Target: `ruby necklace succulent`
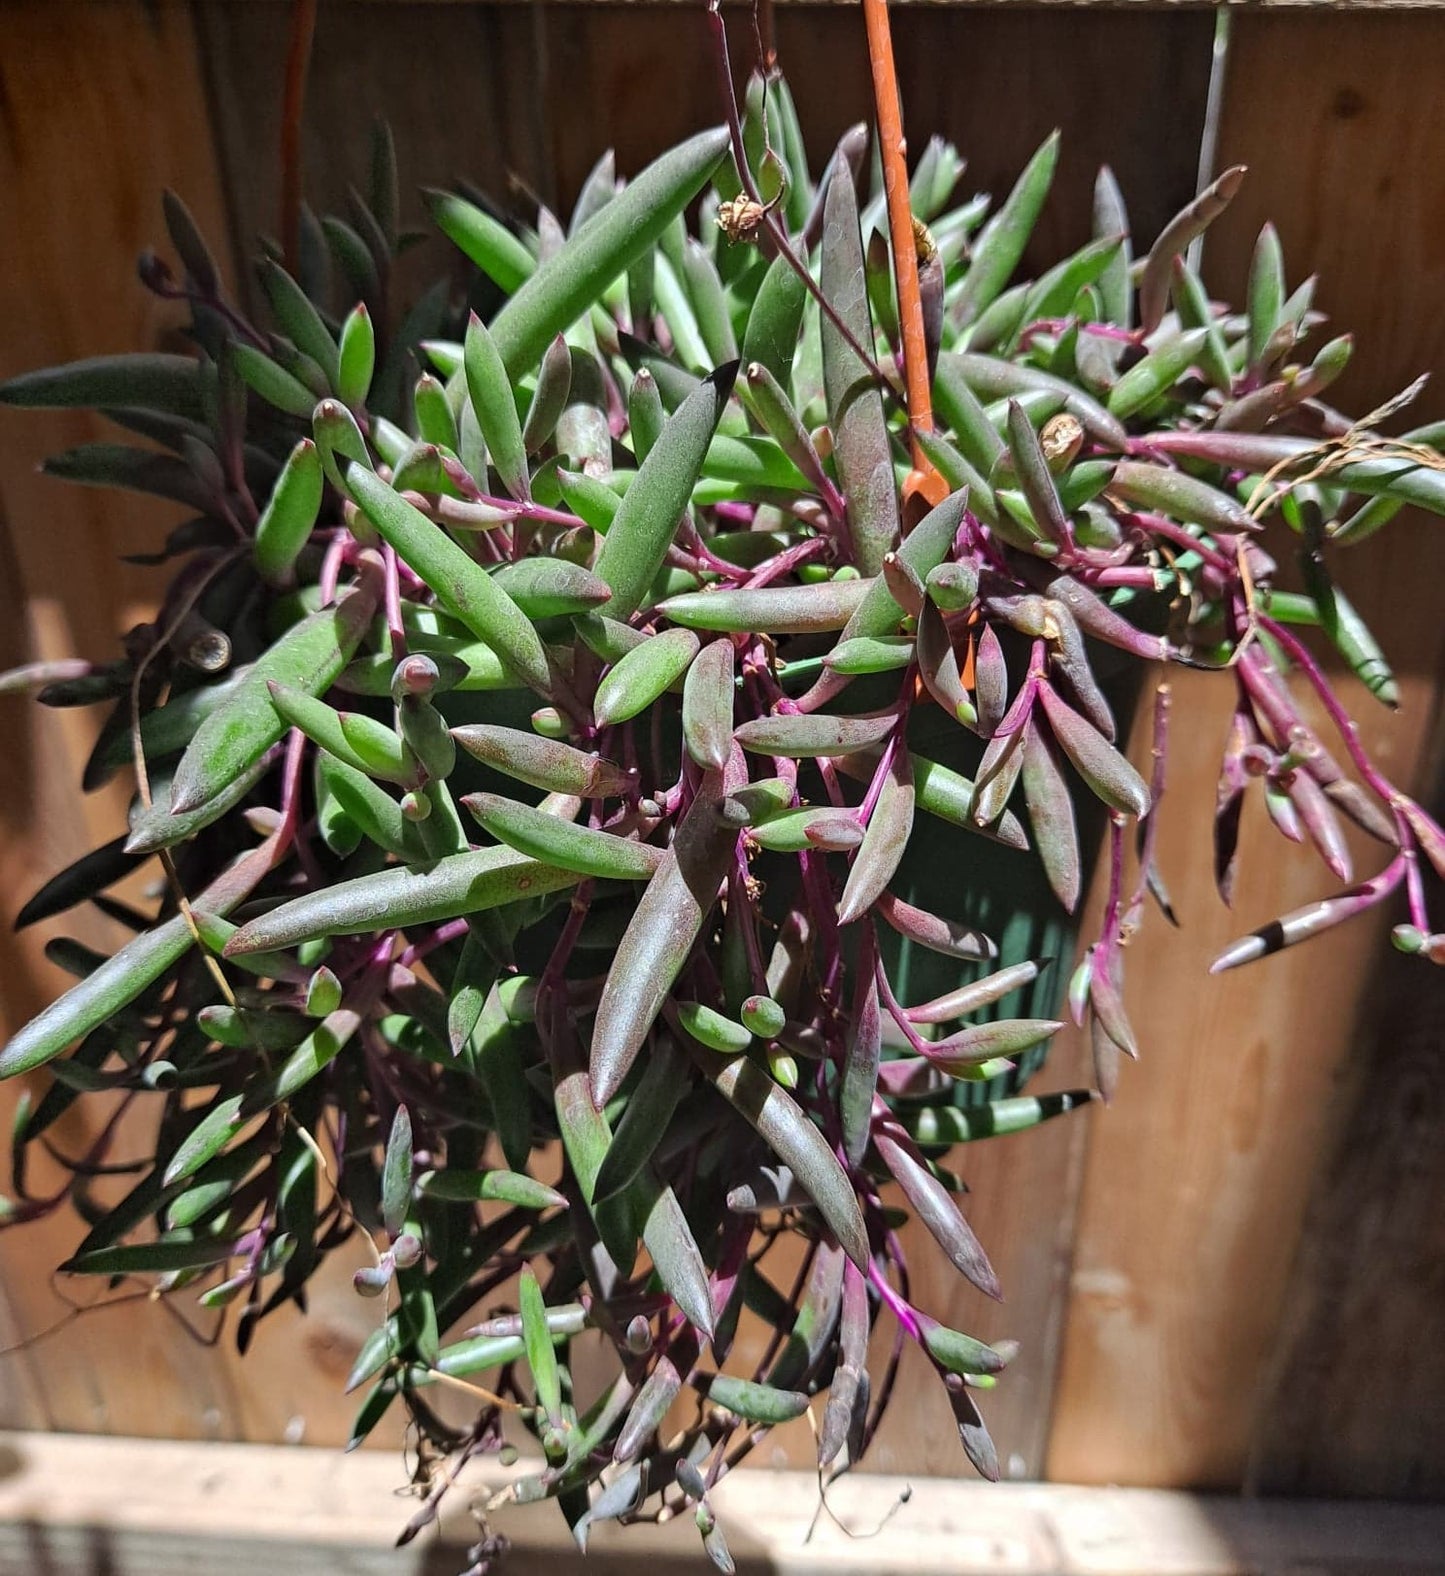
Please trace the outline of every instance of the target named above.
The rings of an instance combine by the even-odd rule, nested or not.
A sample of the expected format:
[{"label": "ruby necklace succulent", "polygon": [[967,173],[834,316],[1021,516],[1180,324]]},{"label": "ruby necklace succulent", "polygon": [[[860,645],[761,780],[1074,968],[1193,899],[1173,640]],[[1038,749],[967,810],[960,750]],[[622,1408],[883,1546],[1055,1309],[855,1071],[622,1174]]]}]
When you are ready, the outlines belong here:
[{"label": "ruby necklace succulent", "polygon": [[[949,1147],[1029,1127],[1087,1104],[1092,1092],[1020,1093],[1058,1022],[1050,964],[1000,952],[962,901],[942,913],[912,901],[910,845],[969,876],[978,838],[1042,867],[1062,909],[1078,904],[1093,844],[1079,810],[1096,800],[1107,827],[1105,916],[1067,990],[1106,1098],[1137,1040],[1122,1003],[1122,947],[1152,895],[1169,906],[1152,854],[1168,755],[1170,662],[1215,669],[1239,694],[1217,800],[1216,871],[1226,901],[1251,782],[1284,835],[1312,844],[1342,891],[1244,937],[1215,966],[1242,965],[1406,892],[1403,950],[1445,957],[1425,911],[1421,858],[1445,875],[1445,833],[1375,767],[1311,646],[1331,643],[1371,697],[1394,701],[1387,660],[1332,577],[1344,553],[1408,502],[1445,513],[1435,429],[1390,439],[1321,402],[1349,341],[1309,354],[1310,285],[1289,294],[1274,232],[1260,238],[1242,314],[1217,309],[1181,255],[1239,184],[1229,171],[1134,261],[1122,197],[1101,173],[1091,242],[1035,280],[1012,282],[1055,171],[1051,138],[998,210],[952,200],[961,162],[935,140],[912,171],[917,324],[893,310],[885,196],[862,189],[856,130],[814,184],[784,82],[754,78],[733,128],[701,133],[623,185],[606,159],[586,182],[567,230],[545,209],[528,228],[451,193],[430,196],[434,220],[474,266],[470,309],[441,289],[394,309],[397,194],[386,134],[350,221],[303,222],[294,277],[268,256],[259,274],[270,317],[253,325],[232,303],[181,204],[165,206],[180,273],[148,256],[145,283],[189,308],[195,354],[104,357],[13,379],[0,399],[34,407],[94,407],[156,447],[93,443],[50,462],[57,476],[180,499],[196,511],[157,555],[176,568],[155,621],[131,631],[115,664],[46,664],[4,677],[55,705],[111,704],[85,782],[134,772],[132,831],[55,876],[24,910],[25,924],[91,903],[135,934],[109,958],[60,940],[50,954],[81,981],[0,1049],[0,1074],[51,1073],[16,1121],[10,1225],[74,1204],[89,1228],[66,1271],[147,1278],[165,1296],[239,1307],[237,1338],[305,1289],[322,1258],[360,1231],[377,1249],[356,1290],[386,1303],[348,1384],[365,1390],[353,1443],[399,1403],[437,1457],[495,1452],[508,1413],[535,1435],[541,1459],[498,1500],[555,1498],[582,1546],[598,1520],[693,1513],[712,1559],[731,1569],[708,1491],[773,1426],[815,1405],[822,1470],[860,1460],[887,1404],[893,1367],[869,1375],[869,1331],[882,1319],[935,1366],[977,1469],[999,1470],[973,1394],[994,1386],[1011,1353],[945,1327],[911,1299],[897,1231],[901,1210],[983,1292],[999,1282],[958,1205]],[[108,1121],[58,1195],[29,1190],[24,1157],[76,1099],[155,1111],[154,1150],[125,1198],[97,1207],[85,1179],[112,1157]],[[1149,778],[1127,760],[1111,670],[1143,666],[1156,684]],[[598,1394],[573,1385],[569,1343],[591,1330],[614,1356]],[[764,1362],[739,1372],[733,1337],[745,1306],[775,1332]],[[106,896],[117,879],[160,859],[153,915]],[[1380,869],[1356,883],[1338,817],[1381,841]],[[477,1415],[454,1428],[428,1399],[435,1385],[471,1388]],[[791,1295],[769,1277],[769,1254],[788,1236],[806,1245]],[[934,419],[898,370],[905,339],[926,355]],[[1298,554],[1306,592],[1275,589],[1276,558]],[[946,972],[931,996],[904,963],[928,953]],[[1297,687],[1321,701],[1338,744],[1303,719]],[[409,1531],[434,1517],[445,1470]]]}]

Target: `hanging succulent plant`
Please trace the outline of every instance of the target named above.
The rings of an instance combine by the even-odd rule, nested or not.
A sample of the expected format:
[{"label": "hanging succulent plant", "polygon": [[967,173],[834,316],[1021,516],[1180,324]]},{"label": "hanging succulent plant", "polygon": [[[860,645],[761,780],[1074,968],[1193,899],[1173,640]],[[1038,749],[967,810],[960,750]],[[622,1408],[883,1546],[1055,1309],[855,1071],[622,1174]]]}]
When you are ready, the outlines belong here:
[{"label": "hanging succulent plant", "polygon": [[[1257,778],[1274,821],[1350,883],[1341,814],[1381,841],[1383,872],[1240,941],[1215,966],[1242,964],[1409,889],[1402,948],[1439,955],[1421,899],[1419,855],[1445,874],[1445,834],[1374,766],[1298,629],[1316,626],[1379,700],[1395,695],[1383,655],[1330,576],[1338,555],[1409,503],[1445,512],[1437,429],[1388,440],[1319,400],[1350,355],[1346,338],[1308,355],[1311,285],[1289,292],[1274,232],[1261,236],[1242,314],[1216,308],[1182,254],[1239,184],[1225,174],[1135,261],[1121,195],[1101,171],[1093,241],[1032,280],[1015,278],[1056,167],[1050,138],[991,219],[981,199],[953,205],[961,160],[934,140],[911,175],[911,283],[895,294],[886,194],[860,191],[862,129],[849,132],[815,184],[783,81],[755,79],[735,127],[698,134],[625,184],[599,163],[565,230],[548,211],[521,230],[456,194],[431,194],[431,217],[476,268],[471,315],[442,287],[400,312],[393,287],[399,204],[389,138],[378,135],[373,190],[346,221],[304,222],[295,259],[261,259],[265,324],[241,314],[180,202],[165,204],[180,273],[148,256],[145,284],[188,308],[195,355],[116,355],[22,376],[0,389],[11,405],[96,408],[152,445],[88,444],[50,462],[54,475],[179,499],[195,511],[156,557],[176,567],[158,612],[112,665],[20,671],[47,704],[111,704],[84,783],[134,777],[130,832],[56,875],[26,907],[24,924],[91,902],[136,933],[113,957],[53,944],[80,982],[0,1049],[0,1075],[50,1071],[15,1128],[12,1225],[74,1202],[89,1227],[66,1272],[150,1279],[162,1296],[241,1306],[236,1337],[305,1291],[323,1257],[358,1232],[376,1251],[355,1285],[388,1309],[353,1365],[357,1443],[398,1403],[434,1451],[464,1457],[499,1448],[507,1413],[533,1432],[541,1457],[500,1499],[556,1498],[581,1545],[596,1522],[691,1508],[714,1561],[731,1568],[707,1493],[770,1428],[816,1404],[820,1467],[834,1473],[863,1456],[891,1387],[870,1384],[869,1333],[881,1316],[929,1357],[980,1472],[998,1468],[974,1395],[993,1386],[1010,1353],[943,1326],[910,1299],[896,1225],[911,1215],[984,1293],[1000,1289],[945,1164],[952,1145],[1021,1130],[1085,1104],[1091,1091],[1032,1096],[1018,1088],[1056,1029],[1061,983],[1013,940],[1003,958],[975,915],[1011,927],[1032,860],[1069,913],[1087,875],[1087,804],[1108,827],[1108,903],[1069,992],[1106,1096],[1136,1039],[1122,1007],[1121,945],[1161,886],[1152,851],[1167,754],[1168,664],[1215,667],[1240,696],[1221,775],[1215,861],[1227,899],[1243,796]],[[94,1207],[83,1179],[108,1157],[107,1124],[59,1198],[27,1191],[24,1157],[75,1100],[154,1110],[154,1153],[125,1198]],[[1151,777],[1126,759],[1111,699],[1129,666],[1157,678]],[[591,1330],[614,1356],[598,1394],[573,1385],[569,1348]],[[760,1367],[728,1369],[744,1306],[775,1332]],[[104,890],[143,865],[159,876],[154,914],[112,901]],[[788,1295],[769,1278],[768,1254],[787,1236],[805,1243],[804,1272]],[[463,1380],[478,1403],[468,1428],[447,1426],[427,1398]],[[1324,703],[1352,776],[1299,712],[1292,681]],[[1275,591],[1267,537],[1303,561],[1309,594]],[[920,855],[942,900],[926,906],[907,872]]]}]

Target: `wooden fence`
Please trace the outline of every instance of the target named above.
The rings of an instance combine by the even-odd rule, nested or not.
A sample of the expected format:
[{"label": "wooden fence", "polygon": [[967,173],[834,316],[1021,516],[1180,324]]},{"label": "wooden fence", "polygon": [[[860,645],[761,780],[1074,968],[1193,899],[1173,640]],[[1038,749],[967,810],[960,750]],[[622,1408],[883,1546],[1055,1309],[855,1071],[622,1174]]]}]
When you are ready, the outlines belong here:
[{"label": "wooden fence", "polygon": [[[989,1306],[922,1250],[922,1301],[951,1323],[1025,1344],[988,1412],[1010,1474],[1073,1481],[1439,1497],[1445,1488],[1445,1348],[1439,1322],[1445,1259],[1440,976],[1392,958],[1380,926],[1362,922],[1256,968],[1211,982],[1204,966],[1227,938],[1327,889],[1318,865],[1251,821],[1233,914],[1213,895],[1206,833],[1231,687],[1186,674],[1175,687],[1182,727],[1160,853],[1184,929],[1153,925],[1132,949],[1128,996],[1146,1048],[1112,1108],[970,1153],[971,1216],[1009,1291],[1004,1307]],[[158,192],[172,185],[239,263],[250,236],[275,224],[284,5],[213,0],[5,0],[0,18],[0,373],[155,340],[166,317],[134,282],[133,257],[160,234]],[[1279,225],[1292,282],[1318,270],[1322,305],[1359,343],[1340,403],[1369,409],[1425,368],[1445,373],[1445,137],[1432,97],[1445,77],[1445,14],[1422,7],[1274,7],[1233,15],[1217,161],[1251,165],[1245,191],[1209,239],[1205,274],[1217,291],[1237,296],[1263,218]],[[364,134],[374,112],[392,121],[407,181],[529,192],[565,207],[597,153],[612,145],[624,171],[719,114],[699,6],[323,3],[303,137],[308,192],[323,206],[364,175]],[[1093,168],[1113,164],[1145,238],[1193,191],[1210,74],[1213,15],[1184,7],[1067,8],[900,8],[894,23],[911,138],[943,132],[971,158],[967,181],[999,191],[1054,124],[1066,133],[1059,179],[1037,244],[1050,251],[1084,238]],[[375,1309],[352,1296],[345,1264],[319,1284],[309,1319],[267,1322],[243,1366],[225,1341],[202,1345],[161,1308],[133,1302],[46,1332],[66,1311],[46,1273],[76,1233],[60,1221],[0,1238],[0,1426],[315,1443],[342,1439],[350,1414],[339,1383]],[[154,593],[150,574],[115,561],[159,540],[158,509],[45,481],[33,472],[42,454],[93,434],[88,419],[0,413],[0,591],[0,666],[75,652],[102,659]],[[0,731],[10,760],[0,805],[0,1033],[38,1009],[62,983],[40,954],[52,926],[14,937],[7,920],[38,881],[117,827],[122,800],[74,793],[91,719],[0,700]],[[1445,536],[1436,522],[1404,517],[1343,571],[1351,597],[1386,636],[1402,682],[1400,713],[1366,712],[1366,740],[1403,784],[1437,784],[1435,722],[1445,629],[1431,598],[1445,571]],[[783,6],[775,17],[779,52],[817,156],[870,105],[857,9]],[[914,1366],[871,1464],[888,1471],[955,1473],[958,1447],[931,1376]],[[1046,1075],[1054,1087],[1085,1076],[1077,1044],[1061,1041]],[[1421,418],[1445,414],[1442,384],[1420,401]],[[748,12],[730,11],[744,59]]]}]

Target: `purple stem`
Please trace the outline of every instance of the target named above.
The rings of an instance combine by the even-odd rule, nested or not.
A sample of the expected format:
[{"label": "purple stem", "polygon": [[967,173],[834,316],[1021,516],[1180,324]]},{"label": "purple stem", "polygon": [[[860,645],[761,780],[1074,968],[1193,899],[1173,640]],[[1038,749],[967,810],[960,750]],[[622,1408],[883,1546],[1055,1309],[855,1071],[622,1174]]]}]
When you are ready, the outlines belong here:
[{"label": "purple stem", "polygon": [[1358,726],[1338,699],[1323,672],[1308,651],[1286,627],[1262,614],[1256,613],[1256,621],[1285,651],[1310,682],[1344,742],[1352,760],[1363,778],[1385,803],[1393,808],[1399,796],[1397,789],[1374,766],[1360,739]]},{"label": "purple stem", "polygon": [[763,223],[774,244],[852,351],[858,356],[885,394],[898,401],[898,391],[871,354],[861,345],[793,250],[788,235],[762,198],[748,164],[732,75],[725,25],[721,12],[721,0],[708,0],[707,16],[709,29],[712,35],[721,94],[730,134],[735,162],[741,183],[749,198],[764,210]]},{"label": "purple stem", "polygon": [[888,1282],[882,1268],[875,1259],[869,1262],[869,1279],[882,1301],[891,1311],[906,1334],[917,1343],[922,1341],[922,1327],[911,1306]]},{"label": "purple stem", "polygon": [[912,1049],[926,1057],[933,1048],[930,1042],[923,1038],[909,1019],[903,1006],[897,1001],[886,975],[881,957],[875,962],[875,976],[884,1006],[901,1030]]},{"label": "purple stem", "polygon": [[1135,893],[1130,904],[1130,912],[1136,911],[1142,904],[1155,854],[1159,821],[1159,807],[1165,791],[1167,772],[1168,731],[1172,701],[1172,688],[1168,680],[1161,680],[1155,691],[1151,752],[1152,766],[1149,810],[1140,827],[1139,876]]}]

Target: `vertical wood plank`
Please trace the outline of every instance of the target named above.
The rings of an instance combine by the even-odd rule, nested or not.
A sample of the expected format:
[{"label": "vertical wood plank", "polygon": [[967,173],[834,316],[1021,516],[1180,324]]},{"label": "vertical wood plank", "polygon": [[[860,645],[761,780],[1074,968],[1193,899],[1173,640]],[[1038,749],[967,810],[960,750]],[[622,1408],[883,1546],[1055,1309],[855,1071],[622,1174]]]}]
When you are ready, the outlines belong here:
[{"label": "vertical wood plank", "polygon": [[[143,246],[164,235],[158,200],[163,185],[177,188],[212,233],[225,233],[188,13],[180,7],[89,3],[59,8],[32,3],[7,7],[0,65],[0,172],[9,242],[0,253],[0,376],[85,355],[158,344],[171,315],[141,289],[130,265]],[[148,613],[155,587],[147,574],[116,562],[122,553],[153,548],[180,513],[162,503],[60,484],[35,474],[40,458],[72,443],[113,434],[95,417],[0,411],[0,566],[8,602],[21,613],[0,632],[4,664],[74,654],[109,660],[119,632]],[[118,939],[106,923],[83,915],[14,936],[12,918],[38,882],[123,825],[124,793],[79,797],[78,778],[96,726],[93,712],[44,710],[19,697],[0,700],[10,765],[0,809],[0,1033],[14,1028],[63,989],[66,978],[43,961],[41,943],[62,929],[98,946]],[[193,1433],[207,1409],[222,1417],[230,1402],[202,1353],[152,1309],[133,1304],[71,1325],[33,1350],[0,1357],[0,1414],[8,1423],[28,1389],[51,1427]],[[81,1232],[73,1216],[0,1235],[0,1280],[9,1306],[8,1339],[49,1327],[68,1307],[36,1266],[58,1263]],[[55,1129],[56,1141],[70,1153],[82,1149],[96,1115],[79,1111]],[[8,1110],[17,1092],[7,1085],[0,1098]]]},{"label": "vertical wood plank", "polygon": [[[1153,929],[1136,944],[1129,968],[1129,1006],[1145,1040],[1145,1063],[1127,1074],[1116,1107],[1096,1126],[1086,1172],[1060,1389],[1048,1473],[1070,1481],[1238,1487],[1269,1390],[1274,1347],[1312,1178],[1326,1153],[1341,1073],[1356,1053],[1356,1004],[1378,961],[1385,915],[1215,981],[1203,977],[1210,957],[1231,937],[1332,888],[1319,866],[1279,843],[1257,814],[1246,826],[1235,912],[1227,915],[1211,891],[1204,834],[1230,701],[1228,686],[1187,674],[1176,685],[1176,715],[1190,719],[1174,764],[1160,857],[1186,926],[1178,937]],[[1445,331],[1437,308],[1445,278],[1445,214],[1435,126],[1411,86],[1445,67],[1445,32],[1422,17],[1240,15],[1235,18],[1220,162],[1250,164],[1250,181],[1206,249],[1206,270],[1214,291],[1240,297],[1255,233],[1266,215],[1279,225],[1292,280],[1318,268],[1333,329],[1358,331],[1360,352],[1339,398],[1350,409],[1369,409],[1423,369],[1445,367]],[[1445,651],[1428,590],[1445,570],[1445,544],[1434,521],[1404,519],[1365,553],[1338,555],[1338,571],[1351,597],[1384,638],[1402,679],[1402,712],[1389,718],[1344,679],[1376,760],[1403,786],[1417,786]],[[1437,389],[1420,407],[1420,420],[1445,408]],[[1378,869],[1380,852],[1364,848],[1362,869]]]},{"label": "vertical wood plank", "polygon": [[[1361,973],[1369,977],[1350,1027],[1297,1255],[1282,1294],[1281,1322],[1250,1445],[1246,1484],[1263,1492],[1438,1498],[1445,1487],[1440,1431],[1445,1418],[1445,1353],[1423,1334],[1436,1323],[1445,1276],[1445,1231],[1438,1206],[1445,1183],[1438,1133],[1445,1088],[1439,1038],[1445,999],[1439,974],[1380,946],[1363,951]],[[1445,33],[1439,17],[1349,18],[1248,18],[1233,69],[1241,97],[1265,100],[1286,47],[1298,96],[1290,136],[1308,151],[1304,177],[1265,197],[1248,183],[1219,243],[1220,263],[1239,271],[1270,197],[1287,258],[1306,253],[1321,275],[1320,301],[1336,328],[1358,331],[1357,354],[1340,397],[1345,409],[1364,409],[1428,367],[1436,378],[1413,422],[1445,412],[1445,325],[1438,305],[1445,287],[1445,186],[1439,125],[1418,113],[1417,84],[1445,67]],[[1436,617],[1425,598],[1444,567],[1436,522],[1416,520],[1386,561],[1341,554],[1336,565],[1350,594],[1366,575],[1386,645]],[[1433,743],[1419,778],[1426,802],[1445,807],[1438,687],[1434,715],[1421,703],[1412,720],[1416,729],[1431,725]],[[1243,157],[1264,146],[1268,128],[1258,126]]]},{"label": "vertical wood plank", "polygon": [[[529,6],[436,4],[380,5],[343,0],[319,6],[302,130],[304,191],[313,210],[345,215],[348,186],[366,190],[372,121],[386,118],[395,138],[405,223],[427,230],[428,241],[409,252],[399,266],[400,295],[413,294],[445,270],[452,251],[426,224],[417,189],[467,179],[498,200],[506,200],[512,181],[547,198],[551,192],[547,147],[550,132],[544,55],[536,49],[543,13]],[[260,235],[276,235],[279,224],[279,144],[287,7],[198,0],[196,9],[210,101],[244,281]]]},{"label": "vertical wood plank", "polygon": [[[1361,1003],[1355,1052],[1342,1070],[1325,1157],[1318,1171],[1292,1273],[1270,1378],[1259,1412],[1246,1472],[1246,1491],[1325,1497],[1371,1496],[1438,1501],[1445,1493],[1445,1456],[1439,1441],[1445,1414],[1445,1344],[1435,1338],[1445,1274],[1445,1148],[1438,1139],[1445,1112],[1445,1060],[1440,1053],[1440,1026],[1445,1020],[1445,975],[1384,948]],[[1445,811],[1445,794],[1436,793],[1435,814]],[[1432,752],[1437,783],[1441,759]]]}]

